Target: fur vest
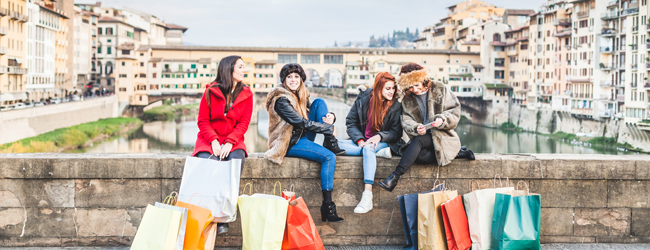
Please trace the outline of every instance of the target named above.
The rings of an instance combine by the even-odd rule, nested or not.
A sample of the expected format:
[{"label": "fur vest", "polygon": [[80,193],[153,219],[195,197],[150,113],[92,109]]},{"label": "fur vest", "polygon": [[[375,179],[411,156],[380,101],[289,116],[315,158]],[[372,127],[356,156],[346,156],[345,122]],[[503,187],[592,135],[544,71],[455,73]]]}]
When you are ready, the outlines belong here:
[{"label": "fur vest", "polygon": [[[438,128],[432,128],[431,132],[438,166],[444,166],[450,163],[458,154],[461,147],[461,143],[457,134],[454,130],[459,123],[461,111],[461,106],[458,100],[449,89],[441,81],[432,81],[429,85],[428,108],[430,121],[432,122],[437,118],[441,118],[443,122],[442,126]],[[408,95],[403,97],[402,104],[403,109],[402,120],[402,126],[406,134],[412,139],[420,134],[417,133],[417,126],[423,122],[423,118],[416,99],[414,95]],[[406,145],[400,149],[401,153],[406,149]]]},{"label": "fur vest", "polygon": [[281,164],[288,150],[293,130],[293,126],[281,118],[274,109],[276,100],[282,97],[287,98],[292,106],[296,109],[297,101],[293,94],[284,88],[280,87],[276,87],[268,94],[266,102],[266,109],[269,115],[268,134],[268,149],[265,153],[264,157],[269,160],[277,164]]}]

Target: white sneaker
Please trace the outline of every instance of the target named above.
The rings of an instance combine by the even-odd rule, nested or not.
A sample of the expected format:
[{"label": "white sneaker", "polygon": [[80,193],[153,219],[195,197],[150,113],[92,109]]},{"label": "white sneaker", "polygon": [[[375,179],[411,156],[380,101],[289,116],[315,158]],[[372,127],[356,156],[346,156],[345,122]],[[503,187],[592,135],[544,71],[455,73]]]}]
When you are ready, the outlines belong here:
[{"label": "white sneaker", "polygon": [[362,193],[362,197],[361,200],[355,209],[354,208],[354,213],[358,213],[361,214],[366,213],[372,209],[373,207],[373,196],[372,191],[367,191],[367,190]]},{"label": "white sneaker", "polygon": [[378,151],[377,150],[376,156],[379,157],[385,158],[387,159],[391,159],[392,157],[392,155],[390,147],[387,147],[382,149]]}]

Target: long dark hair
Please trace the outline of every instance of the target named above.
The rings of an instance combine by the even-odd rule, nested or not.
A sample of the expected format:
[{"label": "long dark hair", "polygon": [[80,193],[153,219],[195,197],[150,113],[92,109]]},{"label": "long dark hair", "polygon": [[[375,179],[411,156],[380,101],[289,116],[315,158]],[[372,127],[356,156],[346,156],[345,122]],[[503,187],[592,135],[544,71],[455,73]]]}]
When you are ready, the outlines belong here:
[{"label": "long dark hair", "polygon": [[[232,75],[237,61],[242,59],[241,57],[236,55],[232,55],[224,58],[220,60],[217,71],[217,75],[214,81],[217,84],[212,84],[209,88],[219,88],[226,100],[226,103],[224,111],[225,113],[230,107],[236,98],[243,88],[243,83],[240,82],[236,83]],[[207,102],[209,107],[210,103],[210,91],[208,91],[206,97]]]},{"label": "long dark hair", "polygon": [[370,105],[369,105],[372,116],[371,121],[373,125],[373,129],[376,131],[381,131],[381,127],[383,124],[383,120],[387,113],[393,102],[394,98],[390,100],[385,99],[381,93],[384,87],[387,82],[391,81],[395,84],[395,79],[390,73],[386,72],[381,72],[377,74],[372,92],[371,91]]}]

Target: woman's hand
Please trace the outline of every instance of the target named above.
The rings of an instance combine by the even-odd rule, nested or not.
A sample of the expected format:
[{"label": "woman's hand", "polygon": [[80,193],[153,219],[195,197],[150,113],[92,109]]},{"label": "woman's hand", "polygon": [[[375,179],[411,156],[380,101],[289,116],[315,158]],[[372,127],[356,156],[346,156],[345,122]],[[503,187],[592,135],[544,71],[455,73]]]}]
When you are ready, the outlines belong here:
[{"label": "woman's hand", "polygon": [[223,145],[221,149],[220,158],[222,160],[227,158],[233,146],[231,143],[227,143]]},{"label": "woman's hand", "polygon": [[421,124],[417,126],[417,133],[420,135],[424,135],[426,133],[426,129],[424,125]]},{"label": "woman's hand", "polygon": [[328,113],[325,117],[322,118],[324,123],[331,124],[335,123],[334,122],[335,117],[332,113]]},{"label": "woman's hand", "polygon": [[363,148],[367,143],[366,141],[362,140],[360,140],[357,145],[359,146],[357,147]]},{"label": "woman's hand", "polygon": [[433,127],[437,128],[441,126],[443,123],[443,119],[439,117],[437,117],[434,121],[432,125],[433,125]]},{"label": "woman's hand", "polygon": [[214,140],[213,142],[212,140],[211,146],[213,151],[213,155],[218,156],[220,155],[221,151],[221,147],[218,141],[219,140]]},{"label": "woman's hand", "polygon": [[374,136],[367,140],[366,143],[367,141],[366,145],[370,145],[372,146],[374,145],[375,150],[378,144],[381,140],[381,136],[377,135],[374,135]]}]

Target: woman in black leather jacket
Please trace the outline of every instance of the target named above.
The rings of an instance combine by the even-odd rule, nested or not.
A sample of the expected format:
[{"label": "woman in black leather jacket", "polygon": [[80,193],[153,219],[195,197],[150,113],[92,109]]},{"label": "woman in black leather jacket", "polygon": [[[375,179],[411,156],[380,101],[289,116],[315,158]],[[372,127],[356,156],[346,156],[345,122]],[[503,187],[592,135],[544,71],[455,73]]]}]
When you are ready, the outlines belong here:
[{"label": "woman in black leather jacket", "polygon": [[[323,194],[323,203],[321,207],[321,213],[322,221],[338,222],[344,220],[336,214],[336,207],[331,197],[336,160],[336,156],[346,153],[338,147],[338,140],[333,136],[335,118],[333,113],[329,113],[325,102],[321,99],[316,99],[310,105],[308,91],[304,85],[306,74],[299,64],[287,64],[281,69],[280,76],[282,85],[272,90],[267,96],[266,107],[269,117],[269,149],[265,154],[265,158],[281,165],[284,156],[303,158],[321,163],[321,186]],[[325,138],[322,146],[313,142],[317,133],[322,133]]]}]

